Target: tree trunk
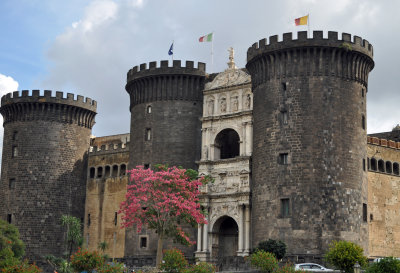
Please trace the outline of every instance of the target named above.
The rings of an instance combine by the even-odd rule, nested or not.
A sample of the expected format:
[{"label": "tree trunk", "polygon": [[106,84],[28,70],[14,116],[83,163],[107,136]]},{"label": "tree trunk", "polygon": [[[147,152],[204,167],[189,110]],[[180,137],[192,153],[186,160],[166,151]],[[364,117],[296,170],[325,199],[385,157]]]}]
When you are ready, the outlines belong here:
[{"label": "tree trunk", "polygon": [[158,239],[157,253],[156,260],[156,267],[159,268],[161,264],[163,257],[163,240],[161,236],[159,236]]}]

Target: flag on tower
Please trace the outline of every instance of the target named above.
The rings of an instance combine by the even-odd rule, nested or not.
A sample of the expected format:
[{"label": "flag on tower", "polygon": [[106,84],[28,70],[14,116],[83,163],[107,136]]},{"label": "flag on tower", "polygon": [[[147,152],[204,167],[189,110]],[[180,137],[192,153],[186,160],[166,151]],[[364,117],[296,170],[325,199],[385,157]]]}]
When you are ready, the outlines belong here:
[{"label": "flag on tower", "polygon": [[199,38],[199,42],[211,42],[213,38],[213,33],[210,33],[206,35]]},{"label": "flag on tower", "polygon": [[295,19],[295,24],[296,26],[303,25],[307,25],[308,23],[308,15],[298,18]]},{"label": "flag on tower", "polygon": [[173,43],[172,43],[168,52],[168,55],[173,55]]}]

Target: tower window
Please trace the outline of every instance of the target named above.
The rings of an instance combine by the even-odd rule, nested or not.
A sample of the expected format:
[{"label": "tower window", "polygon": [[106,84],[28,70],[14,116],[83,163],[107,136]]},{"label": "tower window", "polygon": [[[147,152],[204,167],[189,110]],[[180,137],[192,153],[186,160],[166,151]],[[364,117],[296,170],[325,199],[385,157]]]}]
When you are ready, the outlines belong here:
[{"label": "tower window", "polygon": [[286,82],[282,82],[281,87],[282,85],[282,91],[286,91],[287,89],[287,83]]},{"label": "tower window", "polygon": [[12,222],[12,214],[7,214],[7,222],[11,224]]},{"label": "tower window", "polygon": [[12,140],[15,140],[13,141],[17,140],[18,132],[19,131],[14,131],[12,136]]},{"label": "tower window", "polygon": [[119,213],[115,212],[114,217],[114,225],[117,226],[118,222],[118,214]]},{"label": "tower window", "polygon": [[362,89],[361,92],[362,97],[364,97],[364,89]]},{"label": "tower window", "polygon": [[10,178],[9,181],[9,189],[11,190],[15,189],[15,178]]},{"label": "tower window", "polygon": [[366,116],[362,115],[362,129],[366,130],[365,129],[365,117]]},{"label": "tower window", "polygon": [[284,111],[281,111],[282,124],[286,125],[287,123],[288,125],[288,114],[286,110],[282,110]]},{"label": "tower window", "polygon": [[366,169],[366,163],[365,158],[363,159],[362,160],[363,171],[367,170]]},{"label": "tower window", "polygon": [[98,167],[97,170],[97,178],[102,178],[103,174],[103,168],[102,167]]},{"label": "tower window", "polygon": [[91,216],[89,213],[87,216],[87,226],[89,227],[91,224]]},{"label": "tower window", "polygon": [[92,167],[90,168],[90,172],[89,176],[90,174],[90,178],[94,178],[95,176],[95,169],[96,168]]},{"label": "tower window", "polygon": [[121,164],[120,169],[120,176],[122,176],[126,175],[126,165],[125,164]]},{"label": "tower window", "polygon": [[18,147],[15,145],[13,145],[12,148],[12,158],[19,156],[18,155]]},{"label": "tower window", "polygon": [[145,140],[148,141],[152,140],[151,139],[151,128],[146,128],[145,136]]},{"label": "tower window", "polygon": [[290,216],[290,202],[289,198],[284,198],[282,199],[281,200],[281,217],[285,218]]},{"label": "tower window", "polygon": [[147,106],[147,108],[146,112],[149,114],[153,113],[152,112],[152,108],[149,104],[149,106]]},{"label": "tower window", "polygon": [[367,222],[368,215],[367,217],[368,214],[367,213],[367,204],[363,203],[363,221],[366,222]]},{"label": "tower window", "polygon": [[278,158],[279,164],[284,165],[285,165],[289,164],[288,157],[288,153],[280,153],[279,156],[279,160]]},{"label": "tower window", "polygon": [[147,248],[147,236],[140,236],[139,246],[141,249],[146,248]]}]

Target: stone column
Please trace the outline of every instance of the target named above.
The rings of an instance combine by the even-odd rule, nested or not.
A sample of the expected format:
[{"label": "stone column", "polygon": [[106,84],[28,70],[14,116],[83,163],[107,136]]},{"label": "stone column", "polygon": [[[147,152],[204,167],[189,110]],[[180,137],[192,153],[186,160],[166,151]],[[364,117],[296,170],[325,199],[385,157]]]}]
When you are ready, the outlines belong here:
[{"label": "stone column", "polygon": [[246,129],[247,125],[247,122],[243,122],[242,125],[242,149],[240,154],[241,156],[245,156],[247,153],[247,127]]},{"label": "stone column", "polygon": [[204,224],[203,229],[203,238],[202,251],[205,252],[209,252],[208,249],[208,224]]},{"label": "stone column", "polygon": [[197,245],[197,252],[203,251],[202,250],[202,227],[200,224],[198,227]]},{"label": "stone column", "polygon": [[245,205],[245,245],[243,255],[248,256],[250,251],[250,207],[249,205]]},{"label": "stone column", "polygon": [[247,155],[251,155],[252,151],[252,131],[253,131],[252,127],[252,123],[251,121],[246,123],[246,151]]},{"label": "stone column", "polygon": [[243,205],[241,204],[238,205],[239,217],[239,225],[238,230],[239,228],[238,239],[238,249],[237,254],[238,256],[242,256],[243,250],[243,235],[245,231],[244,228],[243,221],[244,223],[243,210]]}]

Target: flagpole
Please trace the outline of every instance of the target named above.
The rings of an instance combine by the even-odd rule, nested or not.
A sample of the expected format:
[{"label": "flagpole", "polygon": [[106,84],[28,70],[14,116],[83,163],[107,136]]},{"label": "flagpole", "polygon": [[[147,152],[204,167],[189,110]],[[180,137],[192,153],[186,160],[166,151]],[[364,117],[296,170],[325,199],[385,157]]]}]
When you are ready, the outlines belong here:
[{"label": "flagpole", "polygon": [[[172,55],[171,54],[172,64],[173,62],[173,57],[174,53],[173,52],[174,52],[174,48],[173,47]],[[174,45],[174,41],[173,39],[172,45]]]},{"label": "flagpole", "polygon": [[212,32],[212,37],[211,52],[211,74],[213,71],[213,47],[214,37],[215,39],[214,35],[214,32]]},{"label": "flagpole", "polygon": [[308,19],[307,22],[308,26],[308,30],[309,36],[311,35],[310,32],[310,18],[309,14],[307,15]]}]

